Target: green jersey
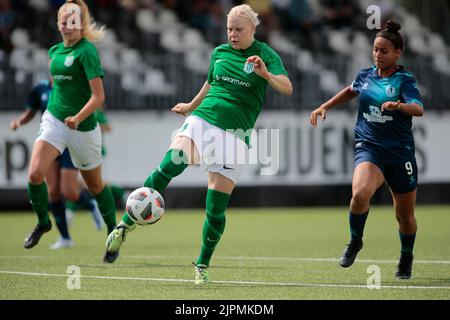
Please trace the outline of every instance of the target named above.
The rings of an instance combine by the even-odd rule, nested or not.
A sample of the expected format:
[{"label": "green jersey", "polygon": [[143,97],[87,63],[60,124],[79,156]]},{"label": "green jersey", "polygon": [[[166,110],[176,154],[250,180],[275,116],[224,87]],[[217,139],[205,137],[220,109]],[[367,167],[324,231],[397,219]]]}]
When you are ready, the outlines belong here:
[{"label": "green jersey", "polygon": [[253,129],[264,103],[268,81],[254,73],[253,64],[246,64],[247,58],[254,55],[258,56],[264,61],[269,72],[275,75],[288,75],[278,54],[266,44],[255,40],[251,46],[244,50],[234,50],[230,44],[222,45],[214,49],[211,58],[208,76],[208,83],[212,86],[200,105],[192,114],[201,118],[213,125],[225,130],[233,130],[237,136],[249,144],[249,130]]},{"label": "green jersey", "polygon": [[[63,121],[66,117],[75,115],[84,107],[91,97],[92,93],[90,87],[89,80],[99,77],[103,77],[104,74],[96,48],[91,42],[83,38],[75,46],[66,48],[62,42],[52,47],[49,51],[49,56],[51,60],[50,66],[50,70],[53,80],[53,89],[48,102],[48,111],[59,120]],[[83,131],[90,131],[96,128],[97,123],[94,112],[89,117],[79,124],[78,130]]]}]

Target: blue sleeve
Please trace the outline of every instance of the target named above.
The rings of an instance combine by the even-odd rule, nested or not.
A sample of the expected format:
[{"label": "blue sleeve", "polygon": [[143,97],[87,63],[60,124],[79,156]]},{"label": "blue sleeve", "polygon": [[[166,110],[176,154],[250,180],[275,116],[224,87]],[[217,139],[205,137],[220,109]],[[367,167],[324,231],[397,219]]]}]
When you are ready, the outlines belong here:
[{"label": "blue sleeve", "polygon": [[26,107],[34,111],[39,111],[41,107],[40,106],[40,95],[39,86],[35,86],[32,90],[28,97]]},{"label": "blue sleeve", "polygon": [[357,76],[355,80],[352,82],[351,87],[352,91],[357,94],[359,95],[364,82],[363,81],[363,72],[360,72]]},{"label": "blue sleeve", "polygon": [[411,76],[407,76],[403,82],[400,91],[401,89],[400,95],[404,103],[410,104],[413,103],[423,106],[423,103],[421,95],[417,87],[417,84],[415,78]]}]

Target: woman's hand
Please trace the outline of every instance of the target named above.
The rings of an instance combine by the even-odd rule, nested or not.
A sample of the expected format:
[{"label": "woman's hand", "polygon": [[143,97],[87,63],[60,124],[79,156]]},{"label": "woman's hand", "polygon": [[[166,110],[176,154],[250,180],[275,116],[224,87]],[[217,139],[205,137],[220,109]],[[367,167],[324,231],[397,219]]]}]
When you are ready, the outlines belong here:
[{"label": "woman's hand", "polygon": [[270,86],[280,93],[288,95],[292,95],[293,91],[292,84],[288,77],[284,75],[274,75],[268,71],[267,67],[264,61],[258,56],[252,56],[247,59],[246,64],[253,63],[254,65],[253,70],[255,74],[264,79],[268,82]]},{"label": "woman's hand", "polygon": [[171,111],[177,114],[185,116],[190,112],[192,107],[190,103],[179,103],[171,109]]},{"label": "woman's hand", "polygon": [[64,123],[71,129],[75,130],[77,129],[80,122],[76,116],[70,116],[66,118],[65,119]]},{"label": "woman's hand", "polygon": [[258,56],[252,56],[247,59],[246,63],[253,63],[254,65],[254,72],[259,76],[267,80],[269,79],[269,73],[265,64],[263,60]]},{"label": "woman's hand", "polygon": [[310,122],[313,127],[317,127],[317,121],[318,117],[321,117],[324,122],[326,118],[327,109],[322,105],[311,113],[310,120]]},{"label": "woman's hand", "polygon": [[382,106],[381,111],[394,111],[399,109],[400,101],[400,100],[396,102],[391,101],[387,102],[385,102]]},{"label": "woman's hand", "polygon": [[20,121],[19,119],[15,119],[11,121],[10,126],[11,130],[15,131],[16,130],[21,126]]}]

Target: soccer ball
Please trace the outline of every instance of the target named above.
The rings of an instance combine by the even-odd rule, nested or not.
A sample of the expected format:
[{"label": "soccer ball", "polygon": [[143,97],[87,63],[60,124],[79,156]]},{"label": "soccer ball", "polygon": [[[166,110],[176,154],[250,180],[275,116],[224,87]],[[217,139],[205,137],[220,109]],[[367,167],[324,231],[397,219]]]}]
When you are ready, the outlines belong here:
[{"label": "soccer ball", "polygon": [[163,199],[159,192],[151,188],[146,187],[142,187],[133,191],[129,196],[126,202],[126,209],[127,213],[131,220],[137,224],[142,225],[148,225],[153,224],[160,220],[164,214],[165,210],[165,204]]}]

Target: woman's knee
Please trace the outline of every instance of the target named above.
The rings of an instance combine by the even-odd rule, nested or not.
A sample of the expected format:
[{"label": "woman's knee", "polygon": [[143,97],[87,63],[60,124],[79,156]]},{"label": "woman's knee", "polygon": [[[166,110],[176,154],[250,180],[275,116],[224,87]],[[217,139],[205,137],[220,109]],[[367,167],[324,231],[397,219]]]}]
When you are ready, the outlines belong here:
[{"label": "woman's knee", "polygon": [[54,187],[51,187],[49,184],[48,187],[48,193],[49,201],[52,202],[60,200],[62,197],[62,195],[59,189]]},{"label": "woman's knee", "polygon": [[63,196],[67,201],[77,202],[79,198],[79,191],[78,187],[76,188],[63,188],[63,192],[62,190]]},{"label": "woman's knee", "polygon": [[354,190],[352,197],[352,202],[353,202],[358,205],[364,205],[369,203],[373,194],[370,190],[364,189],[359,189],[355,191]]},{"label": "woman's knee", "polygon": [[408,228],[416,225],[416,220],[414,216],[415,215],[396,215],[397,220],[400,226]]},{"label": "woman's knee", "polygon": [[82,176],[87,188],[91,194],[95,196],[101,193],[105,187],[105,185],[101,175],[101,166],[89,171],[83,171],[81,172]]},{"label": "woman's knee", "polygon": [[30,183],[34,185],[38,185],[44,182],[45,174],[45,173],[39,170],[30,170],[28,175],[28,179]]},{"label": "woman's knee", "polygon": [[87,187],[90,193],[95,196],[101,193],[105,187],[104,183],[101,181],[99,182],[98,182],[87,184]]},{"label": "woman's knee", "polygon": [[182,150],[186,157],[189,164],[198,163],[199,163],[199,154],[193,141],[193,140],[187,137],[181,136],[177,136],[173,141],[170,146],[170,149],[175,149]]}]

